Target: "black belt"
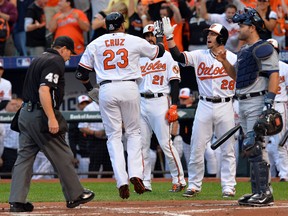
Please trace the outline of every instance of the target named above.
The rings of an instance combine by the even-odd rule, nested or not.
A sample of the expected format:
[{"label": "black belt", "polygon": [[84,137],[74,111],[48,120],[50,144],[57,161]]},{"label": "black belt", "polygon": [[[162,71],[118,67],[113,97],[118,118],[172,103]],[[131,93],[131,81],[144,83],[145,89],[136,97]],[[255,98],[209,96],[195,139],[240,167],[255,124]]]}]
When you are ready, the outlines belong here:
[{"label": "black belt", "polygon": [[22,104],[22,107],[26,109],[28,112],[32,112],[34,109],[41,110],[42,108],[41,104],[39,103],[25,102]]},{"label": "black belt", "polygon": [[[112,83],[114,81],[112,80],[105,80],[101,82],[100,82],[99,86],[100,84],[100,86],[108,83]],[[137,80],[133,79],[129,79],[131,80],[115,80],[115,82],[120,81],[120,82],[123,81],[131,81],[135,82]]]},{"label": "black belt", "polygon": [[214,103],[217,103],[228,102],[232,99],[229,97],[224,98],[218,97],[207,97],[199,96],[199,99]]},{"label": "black belt", "polygon": [[156,98],[164,96],[164,94],[162,93],[149,94],[145,93],[140,93],[141,97],[148,98]]},{"label": "black belt", "polygon": [[254,92],[246,94],[236,95],[236,99],[238,100],[242,100],[254,97],[265,95],[267,92],[268,91],[264,90],[259,92]]}]

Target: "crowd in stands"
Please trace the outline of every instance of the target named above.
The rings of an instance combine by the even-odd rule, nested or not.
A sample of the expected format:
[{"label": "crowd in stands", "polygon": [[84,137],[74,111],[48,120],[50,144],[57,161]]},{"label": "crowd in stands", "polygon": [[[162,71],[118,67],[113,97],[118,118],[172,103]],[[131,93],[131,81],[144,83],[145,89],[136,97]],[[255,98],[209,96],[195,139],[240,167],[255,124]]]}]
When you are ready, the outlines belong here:
[{"label": "crowd in stands", "polygon": [[51,41],[56,38],[63,35],[69,35],[74,40],[77,54],[81,54],[84,50],[86,45],[96,38],[106,33],[106,28],[104,22],[106,15],[116,10],[125,16],[127,33],[142,37],[142,31],[144,26],[157,20],[164,16],[170,17],[172,24],[177,24],[174,37],[177,44],[181,51],[186,50],[198,49],[204,46],[205,48],[206,39],[202,30],[214,22],[222,23],[229,31],[229,39],[226,46],[230,51],[237,52],[242,44],[237,38],[238,25],[233,23],[231,18],[237,11],[242,10],[246,7],[252,7],[256,9],[264,20],[267,31],[260,36],[264,39],[273,38],[278,41],[280,50],[284,50],[288,48],[288,17],[287,0],[222,0],[218,1],[214,0],[103,0],[24,0],[0,0],[0,22],[6,21],[8,30],[4,38],[1,37],[4,26],[0,25],[0,56],[33,56],[41,54],[46,48],[51,46]]},{"label": "crowd in stands", "polygon": [[[57,37],[67,35],[74,39],[76,55],[81,55],[88,43],[106,33],[105,18],[108,13],[116,11],[122,13],[126,20],[126,33],[142,37],[143,27],[165,16],[170,18],[172,25],[177,25],[174,34],[174,39],[180,51],[188,51],[206,48],[206,36],[203,30],[207,28],[213,23],[217,22],[225,26],[229,32],[229,38],[225,47],[236,54],[243,43],[237,39],[239,25],[232,22],[232,17],[237,11],[242,10],[246,7],[254,7],[265,21],[266,31],[261,34],[262,39],[274,38],[279,44],[279,50],[288,50],[288,10],[287,6],[288,0],[161,0],[0,0],[0,56],[38,56],[47,48],[51,46],[51,42]],[[69,141],[75,157],[75,167],[79,167],[79,160],[85,167],[79,172],[99,171],[100,165],[107,171],[111,171],[111,164],[103,164],[103,161],[96,161],[89,165],[85,158],[91,162],[95,158],[109,161],[107,151],[105,147],[106,137],[101,124],[81,123],[78,129],[78,124],[70,126]],[[17,148],[17,144],[13,145],[4,145],[3,159],[5,163],[0,172],[11,171]],[[13,140],[14,144],[19,142],[6,125],[0,125],[0,134],[6,133],[5,140]],[[14,111],[19,105],[20,98],[12,99],[10,91],[9,105],[5,109],[0,105],[4,112]],[[78,98],[79,110],[85,110],[98,105],[93,102],[85,108],[91,101]],[[86,150],[76,148],[75,138],[79,144],[83,142],[76,139],[76,135],[90,143]],[[183,135],[182,139],[186,145],[185,149],[189,148],[190,136]],[[94,155],[97,149],[105,150],[105,155]],[[181,133],[187,133],[183,121],[179,129]],[[98,140],[99,144],[96,150],[91,143]],[[188,161],[187,151],[184,150],[185,159]],[[167,43],[164,37],[164,45],[168,52]],[[4,81],[0,81],[0,90]],[[7,156],[13,161],[5,160]],[[0,71],[4,68],[0,64]],[[191,96],[190,92],[186,97]],[[0,147],[0,157],[2,152]]]}]

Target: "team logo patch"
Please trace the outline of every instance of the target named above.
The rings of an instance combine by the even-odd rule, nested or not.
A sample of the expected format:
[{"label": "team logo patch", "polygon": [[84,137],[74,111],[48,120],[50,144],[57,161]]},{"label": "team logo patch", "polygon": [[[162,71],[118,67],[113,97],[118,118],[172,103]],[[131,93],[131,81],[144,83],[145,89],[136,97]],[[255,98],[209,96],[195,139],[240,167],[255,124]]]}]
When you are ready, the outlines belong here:
[{"label": "team logo patch", "polygon": [[172,69],[173,73],[178,74],[180,73],[180,71],[179,67],[175,65],[175,67],[174,65]]}]

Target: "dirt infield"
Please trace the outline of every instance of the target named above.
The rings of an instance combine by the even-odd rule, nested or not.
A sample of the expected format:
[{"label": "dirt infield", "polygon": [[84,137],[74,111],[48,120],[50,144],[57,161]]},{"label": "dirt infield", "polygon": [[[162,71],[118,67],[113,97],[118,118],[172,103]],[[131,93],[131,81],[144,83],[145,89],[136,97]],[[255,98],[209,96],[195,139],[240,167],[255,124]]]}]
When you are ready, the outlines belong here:
[{"label": "dirt infield", "polygon": [[[34,211],[28,214],[26,213],[19,214],[13,213],[13,215],[33,215],[38,216],[59,215],[63,216],[72,215],[82,216],[83,215],[87,216],[98,215],[107,215],[111,216],[128,215],[130,216],[135,215],[158,215],[177,216],[217,216],[244,216],[248,215],[259,216],[271,216],[275,215],[280,216],[288,216],[288,204],[285,202],[276,202],[274,206],[268,207],[242,207],[237,205],[236,201],[198,201],[188,200],[186,201],[163,201],[159,202],[155,201],[151,201],[141,202],[137,201],[107,202],[91,202],[85,205],[83,205],[74,209],[67,209],[64,202],[60,203],[34,203],[35,208]],[[5,204],[0,212],[0,215],[11,215],[8,211],[9,205]]]},{"label": "dirt infield", "polygon": [[[80,216],[105,215],[114,216],[125,215],[132,216],[141,215],[145,216],[152,215],[183,216],[244,216],[248,215],[257,216],[288,216],[288,202],[284,201],[276,201],[274,206],[266,207],[247,207],[239,206],[235,200],[224,200],[218,201],[212,200],[198,201],[200,200],[186,199],[188,200],[175,201],[171,200],[167,201],[131,201],[127,200],[112,202],[94,201],[73,209],[66,208],[65,202],[43,202],[33,203],[35,207],[33,212],[29,213],[9,213],[9,204],[5,203],[0,203],[0,215],[4,215],[47,216],[54,215],[69,216],[75,215]],[[241,179],[245,181],[247,179]],[[107,181],[106,179],[101,181]]]}]

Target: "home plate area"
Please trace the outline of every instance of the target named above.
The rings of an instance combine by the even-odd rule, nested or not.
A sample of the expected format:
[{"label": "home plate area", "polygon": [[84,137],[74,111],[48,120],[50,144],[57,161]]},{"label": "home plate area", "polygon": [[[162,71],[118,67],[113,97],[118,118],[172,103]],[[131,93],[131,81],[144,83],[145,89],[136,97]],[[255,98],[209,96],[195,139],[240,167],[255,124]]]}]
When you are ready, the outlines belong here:
[{"label": "home plate area", "polygon": [[111,216],[128,215],[156,215],[179,216],[229,216],[244,216],[248,215],[259,216],[288,216],[288,202],[280,201],[275,202],[274,206],[264,207],[247,207],[239,206],[236,201],[213,201],[209,200],[201,201],[196,200],[174,201],[125,201],[127,200],[119,202],[91,202],[73,209],[67,209],[64,202],[40,203],[33,203],[34,207],[34,212],[24,213],[9,213],[9,205],[5,204],[1,204],[1,208],[0,215],[19,215],[23,216],[34,215],[42,216],[51,215],[62,215],[60,216],[81,215],[89,216],[96,215],[107,215]]}]

